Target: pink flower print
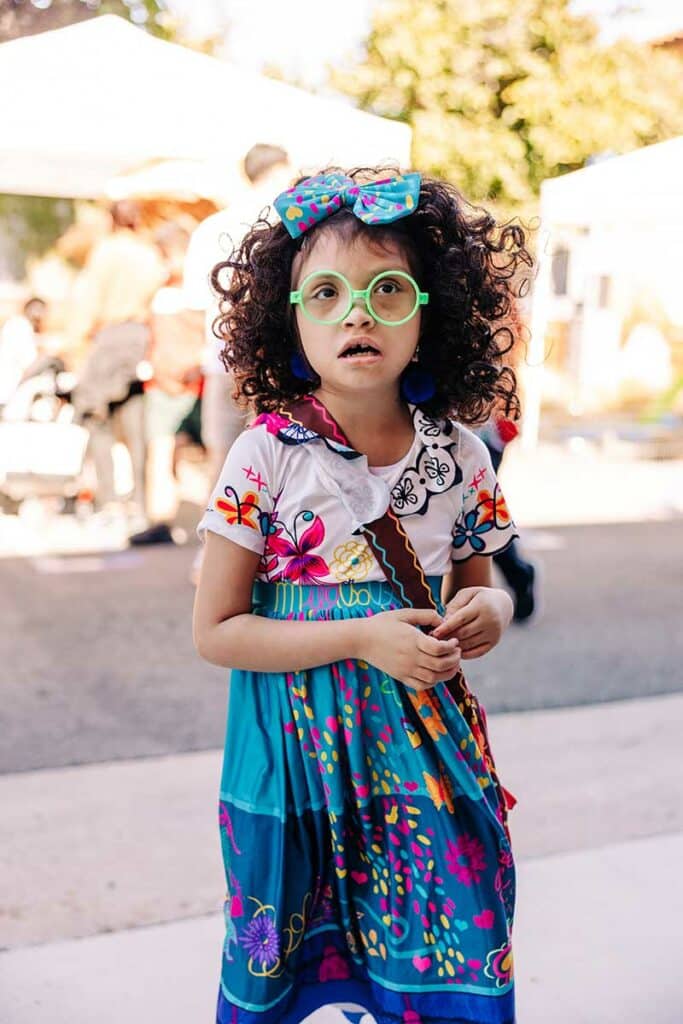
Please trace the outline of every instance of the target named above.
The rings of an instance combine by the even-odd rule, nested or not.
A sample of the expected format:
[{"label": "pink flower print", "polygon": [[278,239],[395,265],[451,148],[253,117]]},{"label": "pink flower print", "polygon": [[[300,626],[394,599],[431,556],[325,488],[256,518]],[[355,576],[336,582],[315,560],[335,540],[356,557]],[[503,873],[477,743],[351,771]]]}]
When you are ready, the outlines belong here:
[{"label": "pink flower print", "polygon": [[479,840],[464,833],[455,842],[448,840],[446,855],[447,866],[450,873],[455,875],[459,881],[467,887],[480,882],[482,872],[486,869],[486,864],[483,845]]},{"label": "pink flower print", "polygon": [[500,988],[508,984],[512,978],[513,974],[513,961],[512,952],[509,943],[506,944],[488,953],[484,973],[488,978],[495,979],[496,987]]},{"label": "pink flower print", "polygon": [[337,951],[334,946],[330,945],[325,947],[323,954],[323,959],[320,965],[319,972],[319,981],[344,980],[350,978],[350,970],[348,964]]},{"label": "pink flower print", "polygon": [[313,554],[312,550],[320,545],[325,537],[325,528],[321,518],[308,510],[300,514],[304,521],[312,523],[297,540],[295,523],[293,541],[284,535],[284,531],[280,528],[269,538],[268,549],[279,557],[289,560],[277,578],[284,581],[315,585],[330,573],[328,565],[320,556]]}]

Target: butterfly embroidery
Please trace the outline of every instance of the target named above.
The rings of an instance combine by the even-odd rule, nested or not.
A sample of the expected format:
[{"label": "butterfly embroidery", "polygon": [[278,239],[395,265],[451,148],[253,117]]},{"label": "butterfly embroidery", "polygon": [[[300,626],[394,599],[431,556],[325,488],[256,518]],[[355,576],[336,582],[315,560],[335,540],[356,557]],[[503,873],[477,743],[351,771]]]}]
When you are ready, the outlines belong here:
[{"label": "butterfly embroidery", "polygon": [[220,498],[215,501],[216,510],[221,513],[229,525],[242,525],[261,532],[265,537],[272,531],[270,516],[260,510],[258,495],[253,491],[247,491],[240,499],[237,490],[227,485],[224,489],[225,498]]},{"label": "butterfly embroidery", "polygon": [[423,771],[423,777],[430,797],[437,811],[445,805],[450,814],[454,813],[453,790],[450,780],[441,772],[438,780],[428,773]]}]

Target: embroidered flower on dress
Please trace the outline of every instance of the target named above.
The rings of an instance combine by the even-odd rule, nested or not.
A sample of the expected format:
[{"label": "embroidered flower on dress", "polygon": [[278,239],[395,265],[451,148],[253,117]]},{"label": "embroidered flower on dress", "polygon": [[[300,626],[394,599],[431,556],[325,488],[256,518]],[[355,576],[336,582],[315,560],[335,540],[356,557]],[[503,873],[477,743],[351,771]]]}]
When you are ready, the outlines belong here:
[{"label": "embroidered flower on dress", "polygon": [[274,920],[266,914],[258,914],[247,926],[239,937],[239,941],[246,949],[250,957],[264,967],[269,967],[276,963],[280,954],[280,941]]},{"label": "embroidered flower on dress", "polygon": [[330,571],[338,581],[353,581],[357,582],[365,579],[373,567],[374,557],[366,541],[349,541],[335,548],[333,555],[333,560],[330,564]]},{"label": "embroidered flower on dress", "polygon": [[492,530],[494,525],[492,520],[477,522],[478,517],[476,509],[466,513],[464,519],[464,523],[458,522],[455,527],[455,531],[453,541],[453,546],[457,549],[461,548],[468,542],[475,552],[480,553],[485,550],[486,546],[485,541],[481,539],[480,535]]},{"label": "embroidered flower on dress", "polygon": [[488,977],[495,980],[497,989],[506,985],[511,981],[513,973],[513,959],[512,952],[509,942],[500,947],[488,953],[484,973]]},{"label": "embroidered flower on dress", "polygon": [[429,693],[424,692],[409,692],[409,698],[413,705],[419,713],[423,724],[433,741],[438,743],[440,735],[447,735],[447,730],[434,700]]},{"label": "embroidered flower on dress", "polygon": [[460,882],[467,887],[480,883],[482,873],[486,868],[484,845],[475,837],[463,833],[455,842],[451,840],[448,841],[445,855],[448,869],[451,874],[455,875]]}]

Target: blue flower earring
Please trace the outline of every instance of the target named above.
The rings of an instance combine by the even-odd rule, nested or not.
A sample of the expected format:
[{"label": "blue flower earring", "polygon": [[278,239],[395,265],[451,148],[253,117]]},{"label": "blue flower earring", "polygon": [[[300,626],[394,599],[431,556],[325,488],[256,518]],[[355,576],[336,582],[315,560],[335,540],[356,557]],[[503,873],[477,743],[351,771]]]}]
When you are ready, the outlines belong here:
[{"label": "blue flower earring", "polygon": [[416,405],[426,402],[433,398],[436,392],[436,382],[431,373],[418,365],[417,361],[413,361],[404,372],[401,379],[400,390],[403,399],[411,404]]},{"label": "blue flower earring", "polygon": [[303,355],[299,352],[295,350],[290,359],[290,368],[294,376],[302,381],[311,382],[315,380],[316,376]]}]

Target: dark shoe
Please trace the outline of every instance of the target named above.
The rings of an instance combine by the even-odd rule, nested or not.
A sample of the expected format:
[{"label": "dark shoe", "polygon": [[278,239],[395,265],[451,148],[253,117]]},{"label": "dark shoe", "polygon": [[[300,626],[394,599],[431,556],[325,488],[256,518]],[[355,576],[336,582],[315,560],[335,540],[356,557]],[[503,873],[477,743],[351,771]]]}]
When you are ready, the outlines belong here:
[{"label": "dark shoe", "polygon": [[157,523],[148,528],[129,537],[129,544],[132,546],[138,546],[169,543],[174,543],[170,528],[166,523]]},{"label": "dark shoe", "polygon": [[526,576],[526,580],[519,586],[515,588],[514,605],[514,621],[520,623],[528,620],[533,616],[536,606],[536,600],[534,591],[534,587],[536,576],[536,571],[534,566],[530,564]]}]

